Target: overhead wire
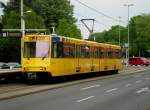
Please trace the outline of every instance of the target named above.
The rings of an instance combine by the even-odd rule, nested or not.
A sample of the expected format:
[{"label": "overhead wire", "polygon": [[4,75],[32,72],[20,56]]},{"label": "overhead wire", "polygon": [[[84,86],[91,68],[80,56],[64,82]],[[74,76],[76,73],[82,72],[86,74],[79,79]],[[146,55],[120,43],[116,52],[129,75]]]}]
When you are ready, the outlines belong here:
[{"label": "overhead wire", "polygon": [[105,14],[106,13],[101,12],[98,10],[94,8],[89,6],[82,2],[78,0],[75,0],[75,1],[84,6],[97,13],[103,16],[118,22],[126,23],[126,22],[121,20],[121,21],[115,18]]}]

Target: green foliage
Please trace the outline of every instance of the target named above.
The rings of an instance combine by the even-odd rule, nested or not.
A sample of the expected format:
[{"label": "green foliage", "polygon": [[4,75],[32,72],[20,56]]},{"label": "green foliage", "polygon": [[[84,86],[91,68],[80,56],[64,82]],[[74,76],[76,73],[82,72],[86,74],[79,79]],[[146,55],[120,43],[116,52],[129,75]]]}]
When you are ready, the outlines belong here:
[{"label": "green foliage", "polygon": [[32,12],[27,14],[25,17],[26,24],[26,28],[31,29],[45,29],[45,26],[43,18],[40,16],[38,16],[32,9]]},{"label": "green foliage", "polygon": [[[131,19],[129,25],[130,23],[130,56],[145,56],[145,54],[147,50],[150,50],[150,44],[149,46],[150,38],[150,14],[141,14],[143,15],[139,15],[132,18]],[[99,33],[95,33],[89,37],[91,38],[89,39],[93,39],[94,35],[96,39],[96,41],[101,42],[107,42],[115,44],[118,44],[119,40],[119,27],[117,26],[112,26],[110,30],[101,32]],[[128,26],[126,27],[122,27],[121,25],[121,45],[124,46],[124,44],[128,42],[128,30]]]},{"label": "green foliage", "polygon": [[[3,19],[3,24],[5,29],[20,29],[21,25],[20,24],[20,18],[21,20],[20,14],[19,12],[15,10],[10,10],[12,11],[6,11],[8,12],[4,14]],[[42,18],[43,17],[38,16],[33,10],[32,11],[31,13],[24,14],[24,18],[26,22],[26,28],[36,29],[40,28],[42,28],[40,29],[45,28],[44,22]],[[32,9],[27,8],[27,9],[31,10]]]},{"label": "green foliage", "polygon": [[15,62],[13,61],[18,62],[20,62],[21,54],[21,50],[20,46],[21,48],[21,43],[20,38],[6,38],[0,37],[0,61],[5,62]]},{"label": "green foliage", "polygon": [[60,19],[66,19],[67,21],[68,22],[72,24],[75,23],[75,18],[73,16],[73,6],[71,5],[69,0],[38,0],[30,1],[32,0],[28,0],[24,3],[29,7],[32,8],[36,13],[44,18],[45,23],[46,27],[50,29],[52,24],[54,23],[57,28],[58,23]]},{"label": "green foliage", "polygon": [[[110,30],[97,33],[95,33],[89,37],[91,38],[89,39],[93,39],[94,36],[96,38],[94,39],[98,42],[103,42],[107,43],[118,44],[119,42],[119,26],[118,25],[116,26],[112,26]],[[126,41],[127,29],[125,27],[121,26],[120,25],[121,36],[120,40],[121,38],[121,44],[123,45]]]},{"label": "green foliage", "polygon": [[57,29],[57,32],[56,33],[63,36],[76,38],[81,39],[81,32],[80,31],[75,24],[71,24],[66,21],[68,20],[63,19],[59,20],[59,21]]},{"label": "green foliage", "polygon": [[150,14],[141,14],[143,15],[139,15],[134,17],[130,20],[130,40],[131,38],[130,42],[131,48],[132,53],[137,55],[139,54],[143,56],[144,56],[144,52],[145,54],[147,50],[150,50],[150,44],[149,46],[150,38]]},{"label": "green foliage", "polygon": [[[55,25],[56,29],[60,31],[60,22],[64,18],[69,25],[68,25],[70,30],[65,32],[68,37],[78,36],[80,36],[76,38],[81,38],[81,34],[79,30],[75,24],[76,21],[74,17],[73,16],[73,6],[71,5],[69,0],[24,0],[24,10],[32,10],[32,13],[28,13],[24,16],[26,23],[26,28],[30,28],[33,29],[38,28],[42,29],[43,28],[47,28],[51,31],[52,24],[53,25]],[[14,29],[15,28],[19,29],[20,27],[20,0],[10,0],[10,4],[5,8],[4,13],[3,20],[4,28]],[[59,25],[59,28],[56,27],[58,27]],[[64,25],[66,25],[65,23]],[[12,2],[13,1],[15,2]]]},{"label": "green foliage", "polygon": [[3,16],[3,21],[4,29],[19,29],[20,28],[20,24],[19,20],[20,22],[20,17],[19,13],[15,12],[17,11],[11,10],[13,11],[10,11]]}]

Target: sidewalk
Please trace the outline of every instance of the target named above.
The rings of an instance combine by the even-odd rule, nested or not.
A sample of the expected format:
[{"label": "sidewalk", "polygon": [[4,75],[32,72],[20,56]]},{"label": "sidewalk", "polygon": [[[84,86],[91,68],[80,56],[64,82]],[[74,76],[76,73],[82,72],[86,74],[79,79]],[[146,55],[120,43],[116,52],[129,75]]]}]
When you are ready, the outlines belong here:
[{"label": "sidewalk", "polygon": [[150,70],[150,66],[124,66],[123,70],[118,73],[123,74],[127,74],[136,73],[137,72]]}]

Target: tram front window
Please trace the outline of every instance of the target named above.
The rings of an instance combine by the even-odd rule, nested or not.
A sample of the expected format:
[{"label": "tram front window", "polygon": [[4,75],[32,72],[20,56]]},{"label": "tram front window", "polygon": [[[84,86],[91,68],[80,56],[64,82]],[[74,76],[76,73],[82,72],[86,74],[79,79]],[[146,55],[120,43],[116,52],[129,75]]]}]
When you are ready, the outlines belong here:
[{"label": "tram front window", "polygon": [[24,57],[27,58],[45,58],[49,57],[49,50],[50,49],[49,45],[50,47],[49,42],[25,42],[24,45]]}]

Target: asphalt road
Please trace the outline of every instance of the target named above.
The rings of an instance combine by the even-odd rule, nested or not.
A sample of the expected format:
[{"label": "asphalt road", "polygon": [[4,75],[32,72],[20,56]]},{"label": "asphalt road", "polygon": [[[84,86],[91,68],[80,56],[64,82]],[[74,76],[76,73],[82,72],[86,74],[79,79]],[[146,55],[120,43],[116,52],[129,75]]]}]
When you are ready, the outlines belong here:
[{"label": "asphalt road", "polygon": [[121,76],[113,78],[95,81],[83,83],[80,84],[67,87],[63,87],[58,89],[51,90],[35,94],[30,95],[2,101],[0,101],[0,110],[149,110],[150,106],[150,71],[148,72],[140,73],[127,76]]}]

